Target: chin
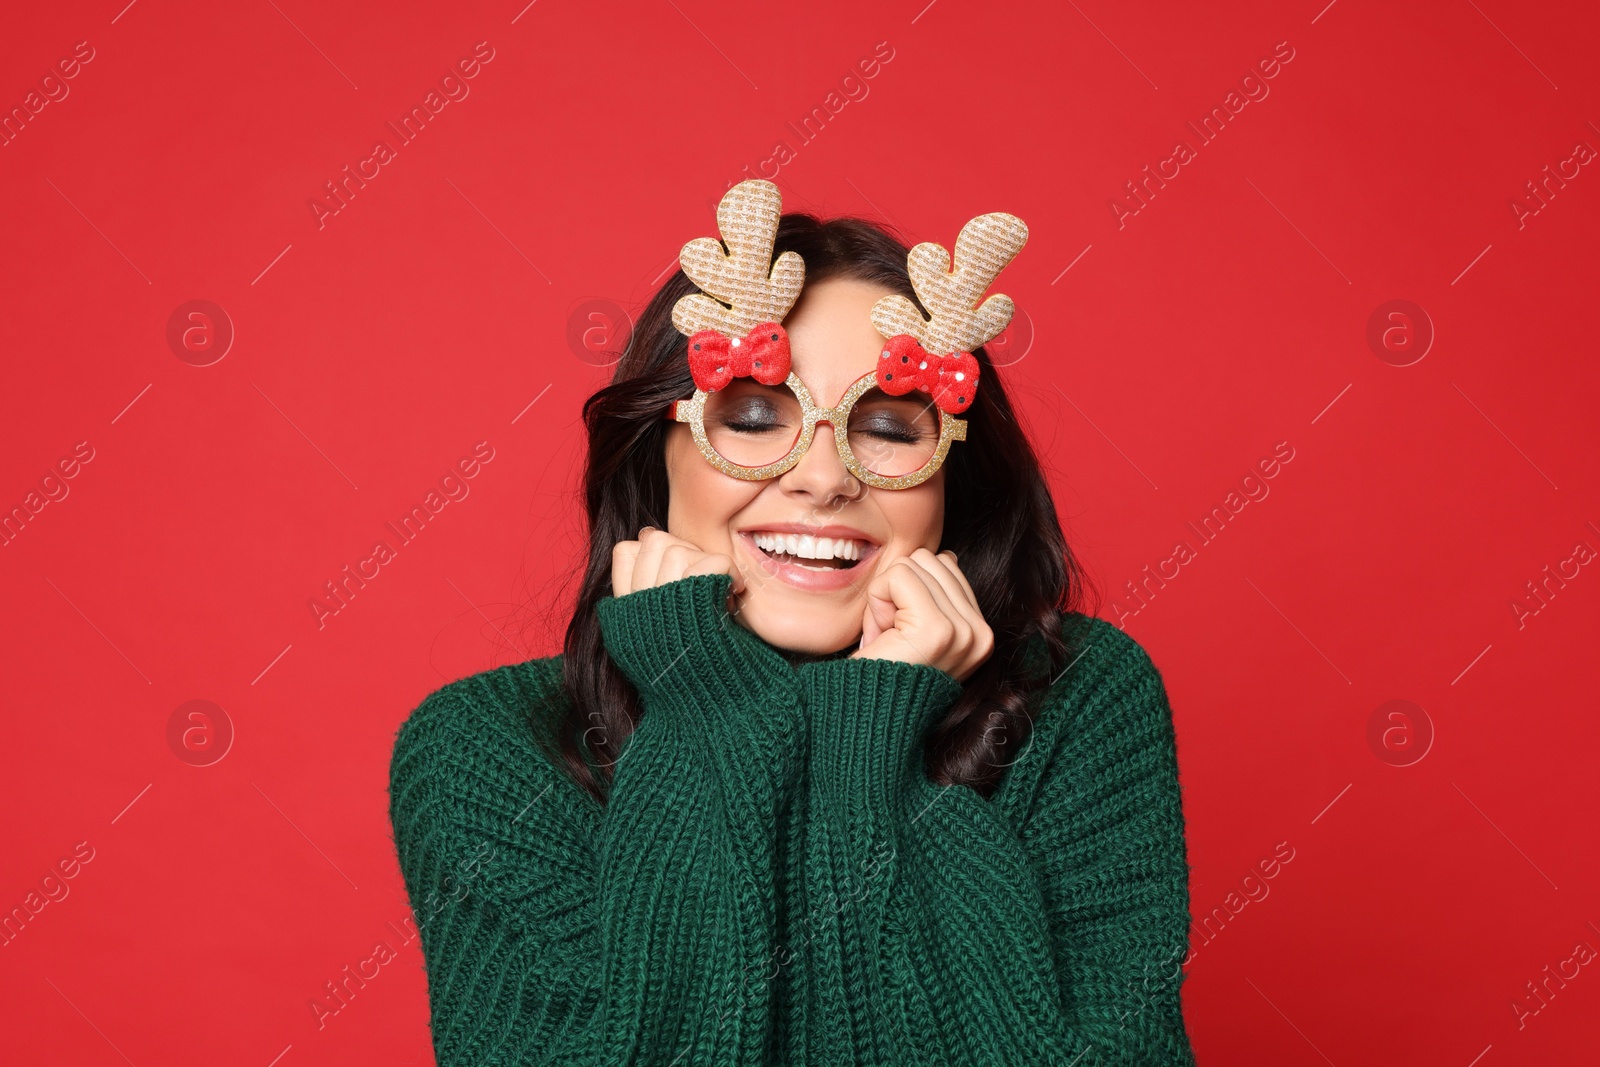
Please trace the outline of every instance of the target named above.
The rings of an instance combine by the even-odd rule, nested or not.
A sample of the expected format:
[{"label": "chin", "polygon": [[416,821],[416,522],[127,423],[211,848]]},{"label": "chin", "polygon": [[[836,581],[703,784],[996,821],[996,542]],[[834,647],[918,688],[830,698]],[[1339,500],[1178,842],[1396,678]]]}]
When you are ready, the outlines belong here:
[{"label": "chin", "polygon": [[861,637],[861,615],[865,608],[850,613],[836,603],[794,604],[790,598],[782,598],[786,603],[774,604],[758,593],[745,599],[737,618],[740,623],[767,643],[785,651],[814,655],[827,655],[855,645]]}]

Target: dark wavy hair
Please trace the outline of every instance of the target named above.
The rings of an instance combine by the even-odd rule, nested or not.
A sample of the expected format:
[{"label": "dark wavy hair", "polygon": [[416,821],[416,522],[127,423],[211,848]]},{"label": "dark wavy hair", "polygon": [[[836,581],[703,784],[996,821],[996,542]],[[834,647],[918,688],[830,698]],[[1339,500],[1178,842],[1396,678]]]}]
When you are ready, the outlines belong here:
[{"label": "dark wavy hair", "polygon": [[[955,551],[996,642],[991,657],[964,683],[962,695],[924,742],[929,777],[940,784],[966,784],[988,797],[1025,746],[1032,724],[1031,701],[1076,656],[1080,628],[1062,625],[1078,619],[1088,580],[1066,542],[1044,474],[986,350],[977,348],[982,386],[967,413],[968,437],[952,448],[944,465],[946,506],[941,548]],[[678,298],[699,290],[680,269],[664,282],[639,316],[611,383],[590,396],[581,410],[589,441],[584,487],[588,529],[588,558],[563,646],[563,684],[570,704],[557,728],[553,755],[579,785],[603,803],[615,763],[642,714],[639,696],[604,648],[595,606],[611,592],[612,549],[647,525],[666,529],[669,488],[664,456],[669,423],[661,417],[670,403],[694,394],[683,336],[670,321]],[[803,212],[782,215],[772,255],[794,250],[803,258],[807,284],[838,276],[881,284],[923,308],[909,280],[906,245],[884,227],[856,217],[823,220]]]}]

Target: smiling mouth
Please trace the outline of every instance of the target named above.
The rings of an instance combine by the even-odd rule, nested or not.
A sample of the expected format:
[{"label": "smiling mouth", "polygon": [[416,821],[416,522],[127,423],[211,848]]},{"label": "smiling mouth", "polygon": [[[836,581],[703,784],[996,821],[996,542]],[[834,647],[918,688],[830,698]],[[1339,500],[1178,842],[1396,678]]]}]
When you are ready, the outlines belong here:
[{"label": "smiling mouth", "polygon": [[854,539],[817,537],[755,530],[743,532],[760,552],[780,563],[815,571],[833,571],[853,569],[875,552],[877,547],[869,542]]}]

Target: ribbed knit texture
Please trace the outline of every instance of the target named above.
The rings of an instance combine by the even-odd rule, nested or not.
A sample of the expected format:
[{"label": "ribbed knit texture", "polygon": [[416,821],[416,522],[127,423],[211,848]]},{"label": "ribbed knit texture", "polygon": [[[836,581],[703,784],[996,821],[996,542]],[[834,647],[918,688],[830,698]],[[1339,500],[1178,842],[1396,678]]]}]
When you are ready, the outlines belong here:
[{"label": "ribbed knit texture", "polygon": [[559,655],[495,669],[449,684],[427,698],[399,729],[391,771],[391,812],[400,864],[422,935],[436,1057],[443,1067],[506,1065],[1129,1065],[1193,1065],[1178,998],[1189,925],[1187,856],[1171,714],[1161,676],[1139,645],[1104,620],[1072,617],[1089,628],[1081,652],[1037,705],[1035,726],[992,798],[926,779],[922,741],[962,692],[955,678],[931,666],[840,658],[791,667],[783,655],[727,615],[728,575],[682,579],[598,603],[605,648],[639,692],[644,714],[617,761],[607,805],[598,805],[553,764],[542,746],[566,712]]}]

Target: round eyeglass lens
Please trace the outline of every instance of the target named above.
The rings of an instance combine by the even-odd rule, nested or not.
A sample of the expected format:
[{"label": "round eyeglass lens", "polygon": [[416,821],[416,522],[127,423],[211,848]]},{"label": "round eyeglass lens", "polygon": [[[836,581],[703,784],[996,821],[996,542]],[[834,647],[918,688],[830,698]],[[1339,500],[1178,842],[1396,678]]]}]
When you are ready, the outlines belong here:
[{"label": "round eyeglass lens", "polygon": [[802,406],[792,390],[783,384],[767,386],[748,378],[736,378],[727,386],[707,396],[703,416],[705,432],[713,449],[730,463],[747,468],[759,468],[781,460],[790,452],[798,438],[803,424]]},{"label": "round eyeglass lens", "polygon": [[899,396],[891,396],[875,386],[860,396],[850,412],[847,439],[850,450],[861,465],[874,474],[884,477],[897,477],[913,473],[923,468],[935,455],[940,438],[940,414],[927,393],[915,391]]}]

